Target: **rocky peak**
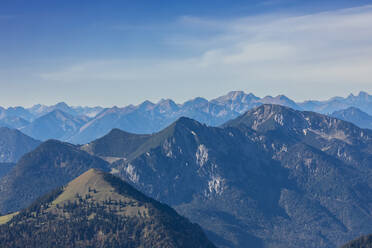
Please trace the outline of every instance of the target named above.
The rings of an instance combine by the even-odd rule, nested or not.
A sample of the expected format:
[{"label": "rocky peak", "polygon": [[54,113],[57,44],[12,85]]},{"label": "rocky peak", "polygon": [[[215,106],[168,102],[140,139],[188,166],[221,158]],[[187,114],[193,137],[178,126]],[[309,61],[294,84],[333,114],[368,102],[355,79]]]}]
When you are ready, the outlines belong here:
[{"label": "rocky peak", "polygon": [[156,105],[156,107],[160,109],[160,111],[170,111],[178,109],[178,106],[173,100],[169,99],[161,99]]},{"label": "rocky peak", "polygon": [[138,106],[139,109],[144,110],[149,110],[151,109],[156,105],[150,101],[147,100],[143,102],[139,105]]}]

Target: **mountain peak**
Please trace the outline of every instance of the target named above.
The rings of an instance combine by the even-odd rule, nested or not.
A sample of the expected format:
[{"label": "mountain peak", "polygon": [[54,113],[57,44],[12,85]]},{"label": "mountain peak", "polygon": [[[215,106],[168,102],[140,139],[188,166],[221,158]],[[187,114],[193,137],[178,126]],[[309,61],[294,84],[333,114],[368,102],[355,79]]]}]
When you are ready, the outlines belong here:
[{"label": "mountain peak", "polygon": [[135,134],[127,132],[117,128],[113,128],[109,133],[98,139],[88,144],[82,146],[81,149],[89,153],[96,154],[103,157],[120,158],[125,158],[128,154],[132,152],[136,149],[148,139],[152,135],[140,134]]},{"label": "mountain peak", "polygon": [[112,196],[114,192],[113,188],[104,178],[107,173],[93,168],[87,171],[73,180],[69,183],[67,185],[64,189],[62,194],[54,201],[54,204],[61,204],[69,202],[74,202],[77,195],[84,196],[90,193],[91,189],[95,189],[96,192],[100,192],[100,194],[95,195],[97,201],[101,201],[107,199]]},{"label": "mountain peak", "polygon": [[247,102],[251,100],[258,100],[259,98],[255,96],[255,95],[251,93],[247,94],[243,91],[232,91],[227,94],[216,99],[216,100],[220,101],[224,101],[241,102]]},{"label": "mountain peak", "polygon": [[204,98],[200,97],[197,97],[189,101],[186,102],[192,102],[197,104],[206,103],[208,102],[208,100]]},{"label": "mountain peak", "polygon": [[257,107],[251,110],[259,111],[275,113],[290,111],[295,111],[295,110],[287,106],[278,104],[262,104],[262,105]]},{"label": "mountain peak", "polygon": [[137,108],[148,110],[148,109],[153,107],[155,104],[152,102],[148,100],[146,100],[137,106],[139,107]]},{"label": "mountain peak", "polygon": [[181,106],[186,109],[195,108],[199,110],[205,106],[207,106],[209,102],[207,99],[200,97],[196,97],[196,98],[189,100],[183,103]]},{"label": "mountain peak", "polygon": [[181,116],[183,117],[181,117],[175,121],[176,126],[177,125],[180,125],[188,127],[194,126],[198,126],[202,125],[202,124],[195,120],[187,117]]},{"label": "mountain peak", "polygon": [[367,95],[369,94],[365,91],[360,91],[358,95],[360,96],[363,95]]},{"label": "mountain peak", "polygon": [[193,130],[198,128],[204,125],[195,120],[187,117],[182,116],[182,117],[179,118],[174,122],[166,128],[161,131],[162,132],[157,133],[157,135],[162,134],[168,134],[165,136],[174,135],[175,130],[176,131],[180,131],[183,132],[186,130]]},{"label": "mountain peak", "polygon": [[238,126],[243,125],[253,129],[257,131],[264,131],[275,130],[282,129],[280,130],[296,128],[306,124],[306,120],[302,116],[300,111],[295,110],[286,106],[273,104],[264,104],[253,109],[248,111],[244,114],[235,119],[229,121],[223,125],[224,127],[229,126]]},{"label": "mountain peak", "polygon": [[219,97],[210,101],[211,103],[226,107],[225,108],[225,111],[234,111],[238,113],[243,113],[249,109],[258,105],[260,105],[259,101],[260,99],[251,93],[246,95],[244,91],[232,91],[227,94]]},{"label": "mountain peak", "polygon": [[50,139],[46,141],[41,144],[40,146],[48,146],[59,145],[57,146],[61,145],[61,146],[69,144],[67,145],[72,145],[67,143],[66,143],[56,139]]},{"label": "mountain peak", "polygon": [[95,168],[91,168],[81,175],[69,183],[75,183],[79,182],[81,184],[91,184],[92,182],[92,180],[103,180],[103,177],[106,173],[102,171]]},{"label": "mountain peak", "polygon": [[[359,99],[362,100],[368,100],[370,96],[366,91],[361,91],[356,95],[355,95],[352,93],[350,93],[346,99],[351,100]],[[339,97],[335,97],[335,98],[340,100],[344,100],[344,98]]]},{"label": "mountain peak", "polygon": [[56,104],[55,107],[62,108],[69,108],[69,105],[67,103],[63,102],[60,102]]},{"label": "mountain peak", "polygon": [[283,95],[279,95],[275,97],[269,96],[267,96],[261,99],[260,102],[262,102],[264,104],[268,104],[281,105],[289,107],[295,109],[300,109],[300,107],[292,100],[287,97],[288,96]]},{"label": "mountain peak", "polygon": [[364,91],[360,91],[358,95],[360,97],[365,98],[369,97],[369,94],[368,93]]},{"label": "mountain peak", "polygon": [[135,200],[142,201],[143,203],[152,201],[140,192],[133,188],[132,186],[107,172],[92,168],[82,174],[67,184],[62,193],[56,200],[55,198],[54,204],[63,204],[69,202],[75,202],[77,195],[81,196],[92,195],[93,200],[97,202],[101,202],[106,201],[110,199],[115,200],[122,199],[124,202],[126,197]]},{"label": "mountain peak", "polygon": [[288,97],[282,94],[281,95],[277,95],[275,98],[287,100],[290,100]]},{"label": "mountain peak", "polygon": [[227,96],[228,96],[232,99],[237,99],[235,98],[241,97],[245,95],[245,92],[243,91],[232,91],[228,93]]},{"label": "mountain peak", "polygon": [[172,110],[178,108],[178,106],[173,100],[169,99],[161,99],[157,104],[156,103],[157,107],[159,107],[163,109]]}]

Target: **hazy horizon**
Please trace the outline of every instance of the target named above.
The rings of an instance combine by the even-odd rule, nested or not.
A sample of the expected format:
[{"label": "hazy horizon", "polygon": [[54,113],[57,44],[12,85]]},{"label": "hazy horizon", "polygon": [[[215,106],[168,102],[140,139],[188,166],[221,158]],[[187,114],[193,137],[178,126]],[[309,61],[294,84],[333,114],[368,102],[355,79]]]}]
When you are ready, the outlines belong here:
[{"label": "hazy horizon", "polygon": [[[146,101],[149,101],[156,104],[163,100],[171,100],[178,104],[183,104],[188,101],[192,100],[196,98],[203,98],[209,101],[213,100],[224,95],[226,95],[231,92],[237,92],[243,90],[232,90],[224,94],[209,98],[201,96],[197,96],[181,101],[177,101],[171,98],[162,98],[154,100],[146,99],[142,101],[131,103],[124,105],[97,105],[99,104],[93,105],[84,104],[78,105],[71,104],[66,101],[59,101],[50,103],[50,104],[39,102],[29,105],[8,105],[10,106],[0,105],[0,107],[4,108],[19,107],[30,108],[36,105],[52,106],[60,103],[64,103],[71,107],[99,107],[108,108],[117,107],[121,108],[126,107],[131,105],[136,106],[141,104]],[[283,95],[296,102],[296,103],[300,103],[308,101],[326,101],[331,99],[335,97],[339,97],[346,98],[351,95],[357,96],[361,93],[364,92],[371,96],[370,92],[363,91],[351,92],[343,96],[337,95],[332,96],[328,98],[322,99],[306,99],[301,101],[297,101],[296,99],[289,96],[283,94],[273,95],[265,95],[261,96],[257,95],[253,92],[248,92],[242,91],[246,94],[252,94],[259,98],[270,97],[275,97]]]}]

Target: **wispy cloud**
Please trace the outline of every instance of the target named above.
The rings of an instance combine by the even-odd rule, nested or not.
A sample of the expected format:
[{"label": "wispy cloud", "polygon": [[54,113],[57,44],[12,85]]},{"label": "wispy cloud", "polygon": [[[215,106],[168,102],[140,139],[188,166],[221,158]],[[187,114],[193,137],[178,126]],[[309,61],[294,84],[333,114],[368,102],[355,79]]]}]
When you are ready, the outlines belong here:
[{"label": "wispy cloud", "polygon": [[[270,15],[222,20],[205,19],[191,16],[183,16],[178,20],[179,32],[163,34],[169,45],[183,49],[196,48],[200,55],[175,59],[165,59],[143,58],[135,61],[122,59],[117,60],[91,61],[70,66],[61,71],[44,73],[40,76],[45,80],[90,82],[134,82],[144,85],[149,83],[158,85],[159,89],[176,83],[183,84],[188,87],[201,89],[200,95],[218,94],[230,88],[239,88],[265,95],[268,88],[275,92],[295,95],[299,98],[308,98],[310,93],[323,97],[362,89],[372,91],[372,22],[372,5],[360,7],[305,15]],[[196,35],[188,30],[208,33],[208,35]],[[197,87],[203,83],[205,87]],[[217,93],[215,85],[219,85]]]}]

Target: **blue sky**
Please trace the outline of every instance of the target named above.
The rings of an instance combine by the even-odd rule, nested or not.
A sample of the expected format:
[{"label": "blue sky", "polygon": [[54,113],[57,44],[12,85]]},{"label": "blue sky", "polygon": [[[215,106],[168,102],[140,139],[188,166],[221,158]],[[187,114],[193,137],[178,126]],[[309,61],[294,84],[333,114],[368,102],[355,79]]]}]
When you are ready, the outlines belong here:
[{"label": "blue sky", "polygon": [[259,96],[284,94],[297,100],[312,99],[322,99],[337,95],[343,96],[363,90],[372,93],[372,1],[345,0],[333,1],[304,1],[282,0],[256,1],[208,1],[161,1],[45,0],[1,0],[0,8],[0,105],[5,106],[23,105],[28,106],[38,103],[51,104],[61,101],[74,105],[101,105],[105,106],[135,104],[147,99],[154,101],[164,98],[171,98],[179,102],[198,96],[212,98],[233,90],[243,90],[254,93]]}]

